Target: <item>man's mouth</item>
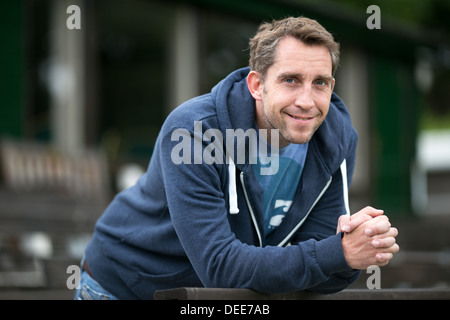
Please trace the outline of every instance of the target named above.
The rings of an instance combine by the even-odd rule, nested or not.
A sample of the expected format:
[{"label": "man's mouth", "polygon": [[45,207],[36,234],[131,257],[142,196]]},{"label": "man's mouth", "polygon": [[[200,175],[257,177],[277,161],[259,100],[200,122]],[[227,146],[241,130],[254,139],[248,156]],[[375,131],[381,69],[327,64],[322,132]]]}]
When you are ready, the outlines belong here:
[{"label": "man's mouth", "polygon": [[294,119],[300,121],[309,121],[309,120],[313,119],[313,117],[299,116],[295,116],[288,113],[289,116]]}]

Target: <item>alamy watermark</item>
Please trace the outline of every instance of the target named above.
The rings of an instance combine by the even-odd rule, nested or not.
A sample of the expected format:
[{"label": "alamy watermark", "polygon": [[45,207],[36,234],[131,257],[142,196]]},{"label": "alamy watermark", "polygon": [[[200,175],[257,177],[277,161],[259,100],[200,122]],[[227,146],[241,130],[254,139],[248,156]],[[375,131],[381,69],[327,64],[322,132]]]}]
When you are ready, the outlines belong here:
[{"label": "alamy watermark", "polygon": [[69,275],[66,281],[66,287],[71,290],[76,289],[80,289],[81,269],[78,265],[69,265],[66,270],[66,273],[69,274]]},{"label": "alamy watermark", "polygon": [[[76,29],[81,29],[81,8],[77,5],[71,5],[66,8],[66,13],[71,15],[66,19],[66,24],[67,28],[71,30]],[[381,11],[379,6],[375,5],[371,5],[366,8],[366,13],[371,15],[367,18],[366,23],[367,28],[371,30],[374,29],[381,29]]]},{"label": "alamy watermark", "polygon": [[[171,136],[171,141],[180,141],[173,148],[171,152],[171,159],[174,164],[218,164],[229,163],[233,158],[237,164],[244,164],[247,156],[249,164],[256,164],[259,158],[261,165],[260,175],[268,175],[277,174],[279,167],[279,129],[270,129],[271,144],[267,144],[267,130],[250,128],[245,131],[241,129],[225,129],[225,146],[223,133],[217,129],[208,129],[203,133],[202,121],[194,121],[194,136],[186,129],[181,128],[174,130]],[[69,265],[66,270],[67,276],[66,287],[71,290],[80,288],[81,268],[76,265]],[[367,6],[366,14],[371,14],[366,21],[367,29],[381,29],[381,9],[376,5]],[[66,13],[71,15],[66,20],[67,29],[81,29],[81,11],[79,6],[71,5],[67,7]],[[367,278],[366,285],[368,289],[381,289],[381,271],[379,266],[373,265],[366,268],[366,273],[371,275]],[[270,145],[270,152],[267,151]],[[203,147],[205,141],[207,145]]]},{"label": "alamy watermark", "polygon": [[75,5],[71,5],[67,7],[66,12],[66,13],[71,15],[66,19],[66,25],[69,30],[77,29],[81,29],[81,11],[79,6]]},{"label": "alamy watermark", "polygon": [[366,270],[367,275],[368,273],[373,274],[366,279],[366,285],[368,289],[381,289],[381,270],[379,266],[375,265],[370,265]]},{"label": "alamy watermark", "polygon": [[[256,164],[258,160],[262,165],[260,171],[260,175],[272,175],[277,173],[279,168],[279,129],[270,129],[271,144],[267,143],[268,129],[258,129],[250,128],[245,131],[242,129],[225,129],[225,143],[223,133],[218,129],[208,129],[203,132],[203,128],[202,121],[195,121],[193,134],[188,130],[184,128],[180,128],[173,131],[171,137],[171,141],[180,141],[172,148],[171,155],[171,160],[175,165],[184,164],[218,164],[229,163],[233,161],[237,164],[245,164],[247,160],[251,164]],[[224,155],[224,146],[226,151]]]},{"label": "alamy watermark", "polygon": [[367,14],[371,14],[367,19],[366,24],[367,28],[371,30],[374,29],[381,29],[381,11],[379,6],[375,5],[371,5],[367,7],[366,12]]}]

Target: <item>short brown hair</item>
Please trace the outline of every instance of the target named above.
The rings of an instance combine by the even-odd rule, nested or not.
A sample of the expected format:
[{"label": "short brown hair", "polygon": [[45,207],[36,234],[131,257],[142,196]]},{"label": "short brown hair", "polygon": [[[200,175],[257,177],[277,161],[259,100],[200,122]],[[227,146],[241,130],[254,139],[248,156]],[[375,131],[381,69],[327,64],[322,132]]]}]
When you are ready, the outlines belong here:
[{"label": "short brown hair", "polygon": [[271,22],[267,22],[260,25],[256,34],[250,41],[249,45],[250,53],[249,65],[251,69],[260,73],[263,79],[268,69],[275,63],[276,53],[279,41],[287,36],[291,36],[299,40],[308,45],[323,45],[327,47],[330,53],[332,62],[332,74],[334,74],[339,63],[339,43],[335,42],[333,36],[321,25],[317,21],[303,17],[291,17],[281,20],[275,20]]}]

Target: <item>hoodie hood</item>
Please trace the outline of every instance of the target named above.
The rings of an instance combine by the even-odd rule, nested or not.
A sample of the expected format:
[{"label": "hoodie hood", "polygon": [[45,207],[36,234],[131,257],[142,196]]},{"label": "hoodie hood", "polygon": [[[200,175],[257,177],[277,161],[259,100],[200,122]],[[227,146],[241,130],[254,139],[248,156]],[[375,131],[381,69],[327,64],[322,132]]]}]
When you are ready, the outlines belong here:
[{"label": "hoodie hood", "polygon": [[213,88],[211,92],[212,99],[214,100],[218,117],[219,128],[224,134],[226,129],[242,129],[245,131],[250,128],[254,128],[255,116],[255,102],[248,89],[246,79],[251,69],[247,67],[247,68],[238,69],[230,74]]}]

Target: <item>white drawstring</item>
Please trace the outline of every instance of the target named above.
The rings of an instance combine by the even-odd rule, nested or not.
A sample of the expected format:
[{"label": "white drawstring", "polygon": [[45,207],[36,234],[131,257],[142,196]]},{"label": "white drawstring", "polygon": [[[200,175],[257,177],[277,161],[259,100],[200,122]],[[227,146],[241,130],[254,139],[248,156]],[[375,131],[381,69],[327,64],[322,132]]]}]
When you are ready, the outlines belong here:
[{"label": "white drawstring", "polygon": [[229,206],[230,214],[235,214],[239,213],[237,194],[236,179],[236,168],[235,164],[231,158],[230,156],[229,159],[228,171],[229,175]]},{"label": "white drawstring", "polygon": [[344,159],[340,167],[342,176],[343,190],[344,206],[345,204],[346,215],[350,215],[349,201],[348,194],[348,189],[347,174],[347,170],[346,159]]}]

